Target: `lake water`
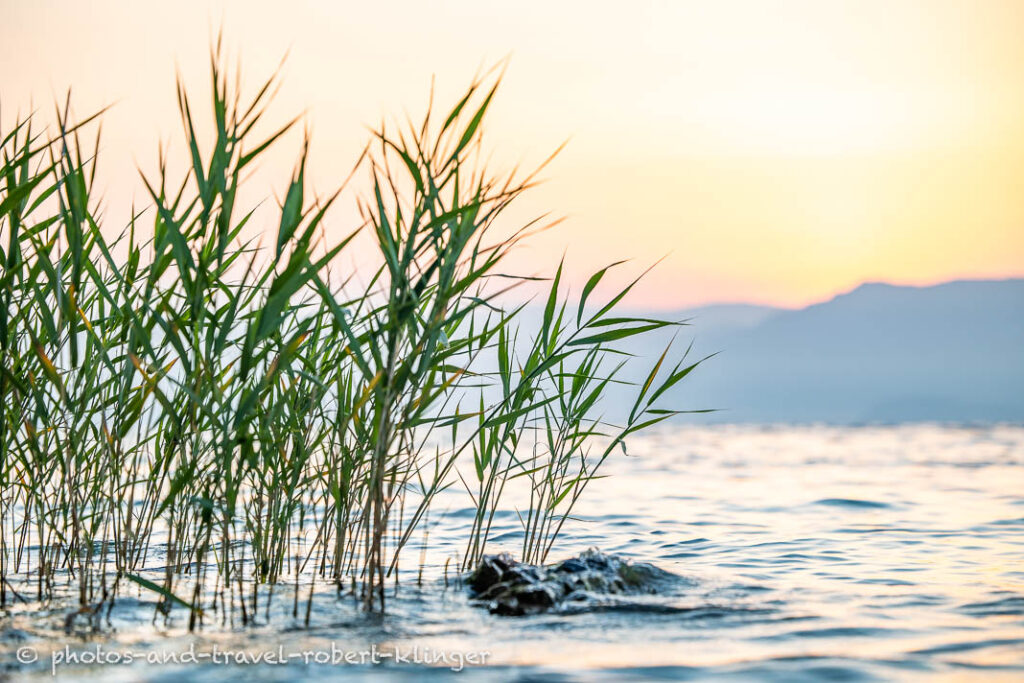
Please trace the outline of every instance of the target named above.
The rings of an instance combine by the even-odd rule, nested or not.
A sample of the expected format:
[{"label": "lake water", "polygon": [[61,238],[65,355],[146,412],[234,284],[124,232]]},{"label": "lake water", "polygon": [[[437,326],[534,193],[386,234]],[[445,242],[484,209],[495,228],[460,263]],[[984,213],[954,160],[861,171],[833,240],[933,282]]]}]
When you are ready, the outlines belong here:
[{"label": "lake water", "polygon": [[[214,626],[197,636],[184,634],[184,618],[152,625],[152,600],[144,594],[122,598],[110,617],[113,632],[88,640],[64,634],[62,610],[15,607],[0,620],[0,655],[9,674],[49,679],[54,658],[93,652],[107,656],[135,654],[136,662],[103,666],[59,662],[58,675],[116,680],[224,680],[242,675],[253,680],[380,677],[413,680],[448,677],[460,657],[476,656],[487,664],[466,666],[457,677],[463,680],[628,680],[720,678],[742,680],[1024,680],[1024,426],[964,427],[909,425],[892,427],[676,427],[631,441],[629,457],[618,455],[606,465],[609,477],[593,483],[550,559],[556,560],[590,547],[655,564],[682,577],[669,595],[608,601],[592,611],[515,618],[494,616],[470,604],[451,572],[445,589],[443,563],[462,549],[470,520],[463,497],[452,492],[442,503],[448,515],[431,517],[423,589],[415,588],[415,571],[408,569],[383,618],[361,616],[351,599],[326,594],[314,601],[310,629],[301,628],[284,586],[266,625],[242,629]],[[226,659],[229,653],[283,652],[288,664],[224,664],[225,660],[154,664],[139,659],[154,653],[210,653],[215,645]],[[518,520],[512,511],[497,520],[491,550],[517,550]],[[382,664],[316,664],[316,654],[333,650],[357,657],[376,651]],[[15,663],[27,651],[39,658],[33,665]]]}]

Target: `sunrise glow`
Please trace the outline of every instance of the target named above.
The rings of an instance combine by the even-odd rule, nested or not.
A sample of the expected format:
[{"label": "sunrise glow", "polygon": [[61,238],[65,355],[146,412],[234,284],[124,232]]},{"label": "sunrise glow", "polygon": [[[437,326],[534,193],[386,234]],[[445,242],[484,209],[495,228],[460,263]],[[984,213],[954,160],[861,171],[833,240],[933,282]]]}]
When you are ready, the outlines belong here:
[{"label": "sunrise glow", "polygon": [[[507,75],[487,136],[498,164],[537,163],[567,138],[571,143],[545,175],[548,182],[524,199],[523,212],[565,214],[569,220],[520,256],[523,269],[544,270],[568,248],[569,275],[578,283],[596,266],[628,255],[639,267],[669,255],[632,298],[634,304],[667,308],[714,301],[752,301],[799,306],[873,280],[923,284],[956,278],[1003,277],[1024,273],[1024,41],[1024,4],[921,2],[690,3],[642,2],[614,8],[582,3],[527,3],[516,8],[467,2],[379,7],[361,3],[304,2],[293,13],[274,3],[184,3],[126,6],[118,3],[2,2],[0,65],[4,88],[3,117],[34,106],[45,110],[72,85],[78,112],[115,104],[105,120],[103,182],[111,214],[121,215],[138,189],[136,166],[153,167],[153,136],[177,140],[171,80],[177,67],[189,82],[202,83],[207,65],[201,57],[222,23],[231,52],[243,58],[251,83],[275,68],[286,51],[285,83],[273,110],[280,120],[304,111],[313,134],[312,179],[325,192],[346,175],[365,138],[365,127],[403,110],[419,115],[435,75],[439,99],[457,93],[479,69],[508,58]],[[298,137],[272,154],[254,181],[257,195],[270,196],[283,185]],[[18,27],[43,22],[48,26],[46,46]],[[350,224],[340,215],[330,228],[341,235]]]}]

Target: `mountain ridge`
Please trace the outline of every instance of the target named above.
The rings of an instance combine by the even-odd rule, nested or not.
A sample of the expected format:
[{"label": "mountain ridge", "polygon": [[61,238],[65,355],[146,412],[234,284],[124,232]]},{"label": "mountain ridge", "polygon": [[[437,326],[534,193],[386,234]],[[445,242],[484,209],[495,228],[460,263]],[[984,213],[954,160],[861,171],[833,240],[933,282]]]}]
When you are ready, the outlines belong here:
[{"label": "mountain ridge", "polygon": [[[685,408],[720,408],[706,420],[745,422],[822,422],[842,424],[931,420],[973,422],[1024,421],[1024,278],[964,279],[923,286],[870,282],[821,302],[795,309],[749,304],[716,304],[681,310],[665,317],[690,318],[693,352],[701,356],[718,353],[667,395],[665,404]],[[651,338],[630,348],[636,355],[656,356],[667,341],[663,338]]]}]

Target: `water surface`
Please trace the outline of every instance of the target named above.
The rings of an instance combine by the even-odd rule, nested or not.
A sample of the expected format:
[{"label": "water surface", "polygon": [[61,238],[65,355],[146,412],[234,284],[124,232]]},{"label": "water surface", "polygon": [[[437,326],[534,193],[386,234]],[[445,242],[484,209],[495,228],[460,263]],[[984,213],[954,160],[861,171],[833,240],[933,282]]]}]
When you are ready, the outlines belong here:
[{"label": "water surface", "polygon": [[[517,618],[497,617],[471,605],[449,569],[446,589],[444,563],[461,552],[472,517],[463,494],[448,493],[430,520],[422,590],[415,587],[416,571],[409,566],[382,619],[361,616],[350,597],[337,598],[327,590],[314,601],[310,629],[303,629],[284,586],[263,625],[243,629],[213,624],[197,637],[185,634],[184,616],[154,625],[151,597],[131,590],[110,615],[111,632],[89,639],[65,634],[60,608],[40,613],[16,606],[0,622],[4,632],[0,652],[10,673],[49,678],[52,649],[97,647],[126,652],[209,650],[297,652],[374,649],[385,654],[382,665],[322,665],[293,658],[285,665],[155,664],[62,666],[58,674],[113,680],[223,680],[243,673],[255,680],[381,676],[413,679],[450,676],[445,661],[430,667],[394,663],[395,655],[429,657],[430,653],[486,653],[486,666],[467,666],[458,676],[465,680],[628,680],[730,678],[741,680],[969,680],[981,677],[1024,681],[1024,428],[915,425],[892,427],[675,427],[631,441],[629,458],[619,455],[606,465],[611,477],[594,482],[577,513],[584,520],[567,526],[552,560],[592,547],[657,565],[681,577],[668,595],[610,601],[588,611]],[[512,510],[497,519],[491,550],[518,551],[519,521]],[[13,664],[16,647],[37,649],[40,661],[26,667]],[[414,566],[418,547],[407,554]]]}]

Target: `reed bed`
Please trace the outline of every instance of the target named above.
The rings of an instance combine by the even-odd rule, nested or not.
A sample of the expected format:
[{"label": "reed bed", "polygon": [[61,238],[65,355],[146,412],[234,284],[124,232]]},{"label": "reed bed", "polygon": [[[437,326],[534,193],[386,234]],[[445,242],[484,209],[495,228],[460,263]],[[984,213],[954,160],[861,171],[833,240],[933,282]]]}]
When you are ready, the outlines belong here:
[{"label": "reed bed", "polygon": [[[607,301],[590,300],[610,268],[597,272],[575,299],[564,293],[560,267],[551,279],[539,327],[529,329],[515,288],[535,278],[511,276],[501,267],[508,252],[543,224],[495,228],[507,208],[535,182],[536,174],[494,175],[478,160],[483,123],[501,77],[485,74],[441,117],[430,107],[420,123],[374,133],[355,171],[370,189],[358,194],[362,224],[327,228],[337,196],[311,196],[305,177],[308,142],[299,155],[272,225],[263,221],[262,244],[250,236],[254,211],[236,202],[246,172],[295,122],[260,136],[276,77],[245,98],[237,76],[226,73],[218,46],[211,59],[213,138],[200,141],[189,95],[181,82],[176,88],[189,169],[175,178],[164,161],[142,177],[149,203],[125,226],[104,225],[95,187],[102,113],[74,123],[67,103],[56,109],[56,125],[40,132],[31,116],[0,132],[0,395],[0,603],[53,600],[71,585],[77,610],[95,615],[131,583],[153,595],[158,613],[186,609],[191,630],[215,613],[249,624],[279,585],[325,585],[355,596],[367,611],[385,610],[385,586],[441,490],[461,485],[477,513],[459,566],[469,569],[483,556],[496,510],[516,508],[523,524],[522,560],[544,562],[586,486],[629,436],[679,413],[657,402],[697,364],[669,360],[671,349],[644,371],[627,418],[615,425],[603,419],[602,395],[610,384],[637,374],[619,342],[680,323],[621,315],[618,308],[635,281]],[[378,260],[361,272],[339,273],[339,258],[360,232],[372,237]],[[529,499],[509,500],[506,484],[515,477],[528,483]]]}]

